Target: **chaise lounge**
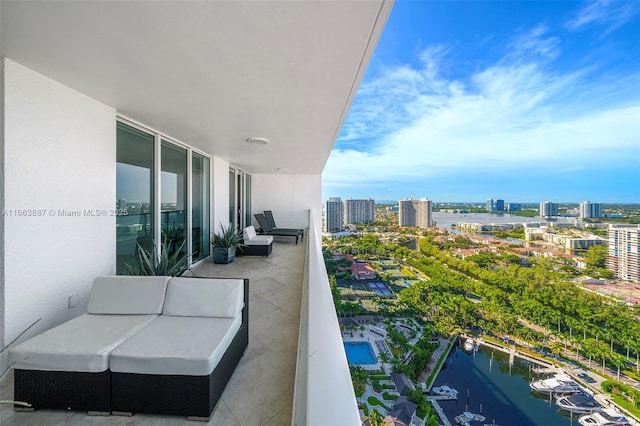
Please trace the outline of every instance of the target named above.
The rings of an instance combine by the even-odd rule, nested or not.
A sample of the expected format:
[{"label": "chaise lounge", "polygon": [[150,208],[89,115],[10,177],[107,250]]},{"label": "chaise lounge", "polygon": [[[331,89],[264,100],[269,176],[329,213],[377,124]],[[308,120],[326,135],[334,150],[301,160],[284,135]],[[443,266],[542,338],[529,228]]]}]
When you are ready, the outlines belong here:
[{"label": "chaise lounge", "polygon": [[248,345],[248,279],[145,277],[119,276],[96,278],[90,297],[88,313],[43,333],[10,349],[9,360],[15,364],[15,400],[31,403],[30,410],[45,408],[87,411],[91,414],[142,413],[184,415],[196,420],[209,419],[227,383]]},{"label": "chaise lounge", "polygon": [[295,232],[300,233],[302,240],[304,237],[304,229],[298,228],[283,228],[277,227],[273,214],[271,210],[264,210],[263,213],[268,227],[272,230],[288,232]]},{"label": "chaise lounge", "polygon": [[261,228],[257,231],[262,235],[281,236],[294,237],[297,245],[299,238],[303,238],[303,229],[290,229],[292,228],[280,229],[272,228],[269,224],[265,217],[265,215],[261,213],[253,214]]},{"label": "chaise lounge", "polygon": [[257,235],[255,228],[251,225],[244,228],[243,233],[242,247],[236,251],[236,255],[268,256],[272,251],[273,236],[269,235]]},{"label": "chaise lounge", "polygon": [[112,388],[112,411],[116,414],[146,413],[187,416],[191,420],[209,420],[225,387],[248,345],[248,279],[172,278],[168,285],[166,299],[162,315],[114,350],[111,356]]},{"label": "chaise lounge", "polygon": [[111,410],[111,376],[109,368],[109,356],[114,349],[161,314],[169,277],[140,277],[104,276],[95,279],[89,299],[87,313],[40,334],[16,346],[9,351],[9,362],[14,364],[14,399],[32,404],[30,408],[14,407],[18,411],[30,411],[41,408],[85,411],[95,415],[108,415]]}]

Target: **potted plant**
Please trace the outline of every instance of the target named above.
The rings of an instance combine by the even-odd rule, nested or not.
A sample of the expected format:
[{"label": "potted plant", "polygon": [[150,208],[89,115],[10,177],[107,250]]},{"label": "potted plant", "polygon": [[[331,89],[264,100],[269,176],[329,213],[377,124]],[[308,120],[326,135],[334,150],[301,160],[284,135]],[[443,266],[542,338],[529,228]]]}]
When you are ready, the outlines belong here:
[{"label": "potted plant", "polygon": [[145,249],[138,241],[137,246],[137,251],[138,257],[137,262],[133,265],[126,264],[128,275],[161,276],[181,276],[188,268],[188,261],[189,255],[181,252],[185,244],[184,241],[171,252],[172,246],[171,240],[162,240],[161,250],[159,254],[155,243],[152,240],[153,246],[152,250]]},{"label": "potted plant", "polygon": [[234,229],[234,228],[230,223],[228,227],[223,226],[220,222],[220,230],[217,232],[212,234],[211,237],[212,252],[214,263],[225,264],[231,263],[234,260],[237,249],[242,247],[242,231]]}]

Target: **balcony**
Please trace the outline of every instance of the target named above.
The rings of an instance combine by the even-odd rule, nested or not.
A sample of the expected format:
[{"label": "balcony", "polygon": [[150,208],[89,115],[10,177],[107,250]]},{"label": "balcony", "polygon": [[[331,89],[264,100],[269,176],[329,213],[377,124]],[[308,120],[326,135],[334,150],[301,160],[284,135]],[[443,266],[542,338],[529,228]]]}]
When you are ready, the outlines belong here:
[{"label": "balcony", "polygon": [[[226,388],[209,424],[231,426],[235,425],[336,424],[359,424],[357,407],[322,259],[319,235],[312,229],[305,237],[304,243],[296,245],[290,238],[276,237],[272,254],[268,257],[237,257],[230,265],[217,265],[208,260],[191,272],[197,276],[232,277],[248,277],[250,281],[250,337],[248,349]],[[69,412],[42,410],[30,413],[15,413],[11,405],[3,404],[0,408],[0,422],[3,426],[34,424],[128,424],[195,424],[179,417],[137,414],[130,418],[118,417],[89,417],[85,412]],[[8,382],[0,387],[0,399],[13,399],[13,383],[10,377]],[[314,302],[307,306],[309,300]]]}]

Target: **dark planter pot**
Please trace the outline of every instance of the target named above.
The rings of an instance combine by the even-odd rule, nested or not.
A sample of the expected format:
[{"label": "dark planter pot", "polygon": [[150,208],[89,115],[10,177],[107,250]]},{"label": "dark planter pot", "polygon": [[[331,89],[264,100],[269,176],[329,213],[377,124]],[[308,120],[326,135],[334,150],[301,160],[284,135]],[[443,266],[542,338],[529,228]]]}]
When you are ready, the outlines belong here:
[{"label": "dark planter pot", "polygon": [[226,264],[230,263],[234,260],[236,252],[236,247],[212,247],[212,251],[213,259],[214,263],[221,264]]}]

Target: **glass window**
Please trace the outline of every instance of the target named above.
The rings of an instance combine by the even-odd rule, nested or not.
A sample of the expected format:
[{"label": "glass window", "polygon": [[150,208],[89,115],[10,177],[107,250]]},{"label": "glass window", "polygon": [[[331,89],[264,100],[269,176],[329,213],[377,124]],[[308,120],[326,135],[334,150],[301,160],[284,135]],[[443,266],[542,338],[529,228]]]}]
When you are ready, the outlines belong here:
[{"label": "glass window", "polygon": [[229,222],[234,229],[237,225],[236,218],[236,207],[237,209],[236,202],[236,172],[234,168],[230,168],[229,171]]},{"label": "glass window", "polygon": [[177,251],[187,253],[186,240],[186,216],[185,212],[187,203],[187,150],[163,140],[161,147],[161,192],[160,196],[161,220],[161,236],[162,242],[167,244],[169,249],[168,255],[171,255]]},{"label": "glass window", "polygon": [[245,208],[244,206],[245,214],[245,226],[249,226],[252,222],[251,203],[251,175],[245,173]]},{"label": "glass window", "polygon": [[134,267],[137,262],[137,244],[150,251],[153,246],[153,178],[154,136],[121,123],[117,123],[117,152],[116,175],[116,208],[122,210],[126,209],[126,215],[117,215],[116,220],[116,233],[117,237],[116,254],[116,274],[126,274],[128,270],[127,265]]},{"label": "glass window", "polygon": [[243,190],[242,192],[243,185],[242,183],[243,179],[243,173],[239,172],[235,174],[237,179],[236,192],[236,215],[235,224],[237,229],[244,228],[243,219],[244,221],[243,212],[243,200],[242,196]]},{"label": "glass window", "polygon": [[210,217],[210,164],[208,158],[194,152],[192,155],[192,262],[205,258],[209,255]]}]

